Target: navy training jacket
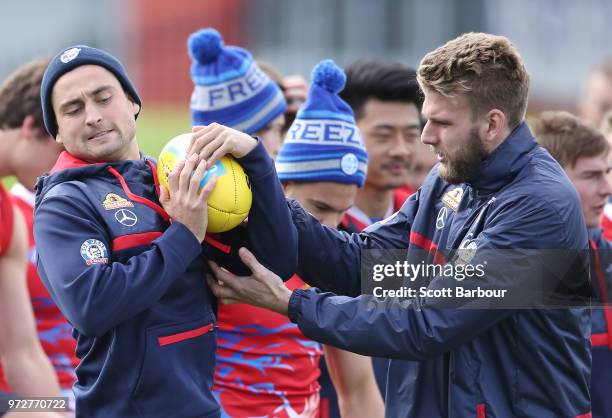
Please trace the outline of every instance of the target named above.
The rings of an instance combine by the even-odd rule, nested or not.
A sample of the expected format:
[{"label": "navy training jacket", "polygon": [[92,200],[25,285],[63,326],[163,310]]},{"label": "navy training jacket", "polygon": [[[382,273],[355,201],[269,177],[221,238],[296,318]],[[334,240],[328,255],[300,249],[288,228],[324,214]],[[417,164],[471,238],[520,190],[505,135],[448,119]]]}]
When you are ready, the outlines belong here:
[{"label": "navy training jacket", "polygon": [[[516,417],[557,418],[590,417],[590,313],[588,308],[540,309],[466,309],[406,308],[391,299],[372,301],[364,308],[362,297],[350,298],[310,289],[294,291],[289,304],[289,315],[305,335],[315,340],[361,354],[390,358],[386,394],[386,416],[392,418],[449,417],[453,418]],[[395,215],[366,229],[363,233],[351,235],[323,227],[296,203],[291,201],[292,216],[298,229],[298,274],[309,284],[324,290],[354,297],[360,294],[360,273],[361,251],[369,249],[414,249],[430,251],[433,260],[444,255],[442,249],[588,249],[587,232],[578,196],[562,169],[548,152],[538,146],[527,125],[523,123],[490,155],[470,182],[453,186],[439,178],[435,166],[422,186]]]},{"label": "navy training jacket", "polygon": [[169,223],[167,215],[159,205],[154,162],[145,156],[139,160],[111,163],[89,164],[63,153],[51,174],[38,180],[34,226],[38,255],[38,270],[41,278],[55,301],[74,328],[73,335],[77,341],[77,355],[81,360],[76,372],[78,379],[73,388],[76,396],[76,414],[80,417],[219,417],[219,407],[212,393],[216,345],[216,302],[205,281],[207,259],[215,259],[232,270],[241,271],[245,265],[234,264],[238,247],[227,242],[249,246],[266,266],[286,279],[294,273],[297,260],[297,238],[273,164],[260,142],[257,147],[239,161],[249,176],[253,193],[253,202],[246,231],[240,227],[211,239],[208,234],[204,245],[199,244],[192,233],[179,222]]}]

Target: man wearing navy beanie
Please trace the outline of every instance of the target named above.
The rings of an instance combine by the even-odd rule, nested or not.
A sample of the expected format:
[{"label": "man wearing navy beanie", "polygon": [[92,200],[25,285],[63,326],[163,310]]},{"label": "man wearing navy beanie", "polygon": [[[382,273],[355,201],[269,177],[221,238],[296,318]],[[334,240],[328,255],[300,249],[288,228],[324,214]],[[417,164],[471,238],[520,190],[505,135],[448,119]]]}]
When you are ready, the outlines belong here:
[{"label": "man wearing navy beanie", "polygon": [[[181,161],[170,175],[169,189],[158,187],[155,161],[141,154],[136,139],[136,119],[142,106],[139,95],[120,62],[110,54],[83,44],[63,50],[51,60],[41,83],[41,98],[46,129],[65,148],[51,172],[37,181],[34,233],[37,245],[39,275],[57,305],[72,325],[80,362],[74,387],[77,417],[150,417],[193,416],[218,418],[221,412],[212,392],[216,338],[215,301],[203,278],[207,270],[206,260],[216,260],[231,269],[238,268],[235,253],[226,241],[244,243],[244,235],[231,231],[216,238],[213,245],[207,233],[207,199],[216,182],[211,179],[198,194],[199,185],[213,158],[195,145],[187,161]],[[245,233],[249,242],[263,260],[269,253],[277,256],[267,264],[281,276],[289,277],[295,269],[296,235],[272,162],[261,144],[250,136],[221,125],[203,128],[199,133],[210,136],[214,143],[202,142],[209,152],[219,156],[229,153],[238,159],[250,178],[254,199]],[[289,237],[289,244],[274,238],[267,216],[280,223],[283,237]]]},{"label": "man wearing navy beanie", "polygon": [[41,101],[45,126],[51,136],[56,137],[57,133],[57,126],[51,100],[51,93],[55,84],[62,75],[80,66],[87,65],[95,65],[100,66],[111,72],[118,80],[125,92],[134,103],[139,106],[134,116],[137,117],[140,111],[142,105],[141,100],[136,89],[130,80],[122,64],[115,57],[104,51],[84,45],[77,45],[66,50],[60,55],[52,60],[46,70],[41,86]]}]

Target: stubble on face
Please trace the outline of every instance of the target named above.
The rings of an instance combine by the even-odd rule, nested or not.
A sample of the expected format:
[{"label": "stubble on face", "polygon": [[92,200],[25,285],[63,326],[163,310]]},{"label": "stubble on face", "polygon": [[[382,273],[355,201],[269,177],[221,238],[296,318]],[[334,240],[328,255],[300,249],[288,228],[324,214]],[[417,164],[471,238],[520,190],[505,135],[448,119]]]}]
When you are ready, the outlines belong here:
[{"label": "stubble on face", "polygon": [[441,163],[438,174],[442,179],[451,184],[456,184],[463,183],[470,180],[485,159],[487,158],[488,154],[483,143],[478,134],[478,130],[475,126],[470,129],[467,137],[456,150],[448,151],[434,149],[434,152],[442,154],[446,159],[446,163]]}]

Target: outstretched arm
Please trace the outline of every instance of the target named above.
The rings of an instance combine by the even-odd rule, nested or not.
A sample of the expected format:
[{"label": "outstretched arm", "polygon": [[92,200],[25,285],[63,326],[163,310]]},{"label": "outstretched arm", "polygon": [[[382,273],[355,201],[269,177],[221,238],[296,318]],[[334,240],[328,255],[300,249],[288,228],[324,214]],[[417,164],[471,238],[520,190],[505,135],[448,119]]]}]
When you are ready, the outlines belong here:
[{"label": "outstretched arm", "polygon": [[[193,128],[194,133],[188,153],[194,152],[207,161],[209,166],[226,154],[230,154],[236,158],[248,175],[253,195],[253,201],[248,217],[246,228],[247,240],[241,244],[246,245],[257,255],[262,264],[286,280],[294,274],[297,264],[297,234],[287,206],[281,184],[278,179],[273,162],[260,141],[242,132],[219,124],[214,123],[207,126],[198,126]],[[229,231],[221,236],[223,241],[233,241],[238,231]],[[241,266],[235,267],[232,260],[226,267],[239,272]],[[211,248],[214,258],[223,259],[223,255],[217,252],[218,257],[214,257],[215,250]]]},{"label": "outstretched arm", "polygon": [[361,286],[360,269],[363,251],[375,249],[408,249],[411,226],[419,204],[419,193],[415,193],[405,203],[399,212],[386,219],[371,226],[359,234],[351,234],[321,225],[313,216],[308,213],[295,201],[289,201],[293,221],[296,226],[298,235],[298,266],[297,273],[305,282],[314,287],[344,295],[355,296],[361,294]]}]

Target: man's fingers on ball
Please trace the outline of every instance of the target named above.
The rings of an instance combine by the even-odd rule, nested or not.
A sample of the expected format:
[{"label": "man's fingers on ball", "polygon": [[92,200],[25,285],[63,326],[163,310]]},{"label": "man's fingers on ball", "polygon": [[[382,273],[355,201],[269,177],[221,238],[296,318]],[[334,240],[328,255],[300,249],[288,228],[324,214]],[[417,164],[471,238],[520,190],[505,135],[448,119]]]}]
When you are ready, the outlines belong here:
[{"label": "man's fingers on ball", "polygon": [[200,160],[190,180],[190,191],[194,191],[197,192],[200,186],[200,184],[205,174],[207,164],[205,160]]},{"label": "man's fingers on ball", "polygon": [[210,167],[212,165],[210,161],[209,162],[210,156],[214,151],[214,150],[222,146],[222,139],[217,137],[212,140],[205,146],[203,148],[200,152],[200,158],[202,158],[208,161]]},{"label": "man's fingers on ball", "polygon": [[224,155],[228,154],[227,148],[224,144],[220,148],[216,149],[208,159],[208,164],[212,165],[216,163],[216,161],[220,160]]},{"label": "man's fingers on ball", "polygon": [[215,134],[211,132],[210,126],[203,129],[193,134],[194,138],[194,145],[191,152],[196,153],[200,153],[204,147],[208,144],[215,138]]},{"label": "man's fingers on ball", "polygon": [[218,177],[216,175],[212,175],[211,177],[206,184],[202,189],[200,197],[200,200],[202,203],[206,201],[214,189],[215,188]]},{"label": "man's fingers on ball", "polygon": [[185,160],[180,160],[176,165],[170,174],[168,178],[169,186],[169,190],[177,190],[179,185],[179,178],[185,163]]},{"label": "man's fingers on ball", "polygon": [[192,154],[186,161],[179,178],[179,189],[184,190],[188,190],[190,181],[192,176],[192,174],[198,159],[197,154]]},{"label": "man's fingers on ball", "polygon": [[169,194],[168,189],[164,185],[160,186],[160,190],[159,199],[161,203],[167,202],[169,199]]}]

